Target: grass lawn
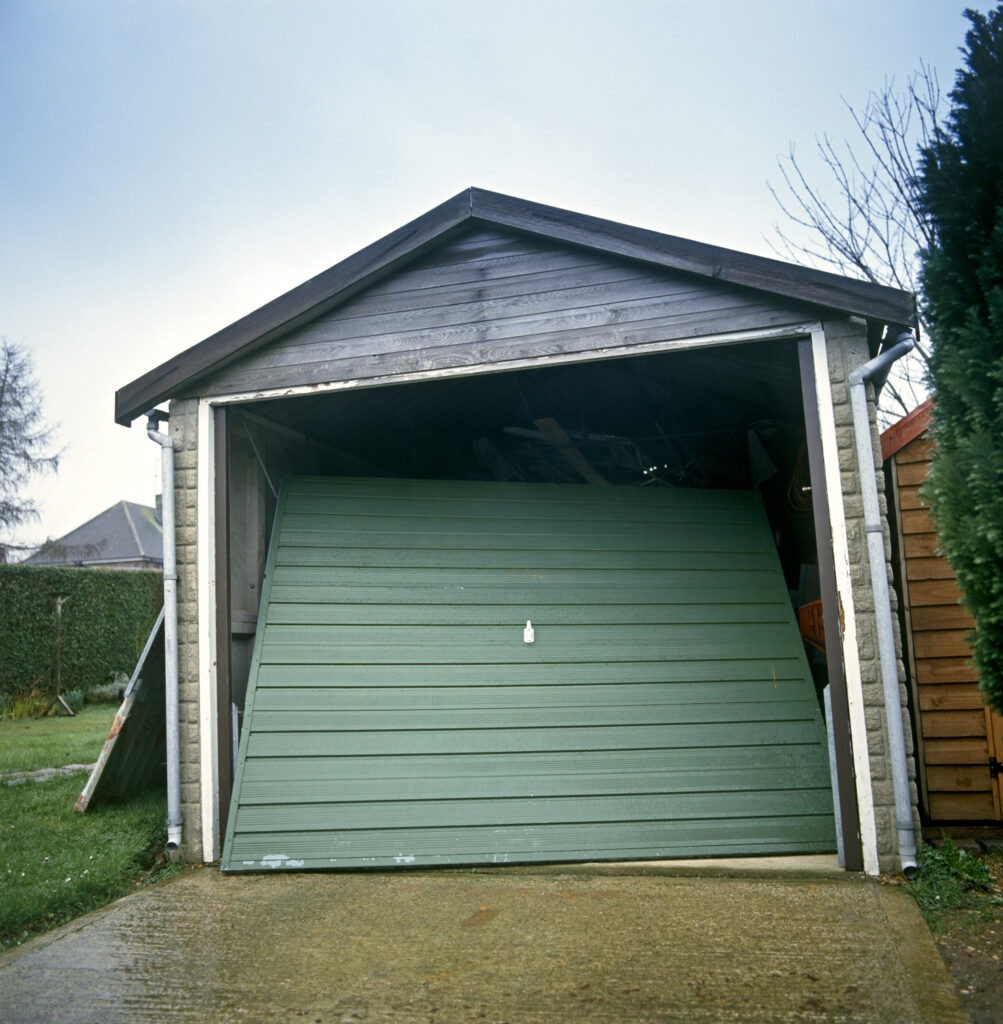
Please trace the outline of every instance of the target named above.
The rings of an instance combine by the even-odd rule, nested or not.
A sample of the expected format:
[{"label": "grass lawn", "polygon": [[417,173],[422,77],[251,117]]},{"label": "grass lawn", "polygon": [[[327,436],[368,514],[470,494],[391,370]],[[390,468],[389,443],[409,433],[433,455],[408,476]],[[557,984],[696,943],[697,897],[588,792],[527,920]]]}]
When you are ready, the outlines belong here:
[{"label": "grass lawn", "polygon": [[[44,782],[27,781],[17,785],[0,784],[0,950],[108,903],[143,884],[181,869],[163,862],[166,798],[160,791],[92,807],[84,814],[72,810],[88,774],[83,771]],[[85,708],[76,718],[0,721],[0,773],[96,761],[116,710],[107,704]]]},{"label": "grass lawn", "polygon": [[85,706],[74,718],[51,715],[42,719],[33,718],[0,721],[0,774],[34,770],[71,764],[89,764],[96,761],[113,722],[118,705],[98,704]]}]

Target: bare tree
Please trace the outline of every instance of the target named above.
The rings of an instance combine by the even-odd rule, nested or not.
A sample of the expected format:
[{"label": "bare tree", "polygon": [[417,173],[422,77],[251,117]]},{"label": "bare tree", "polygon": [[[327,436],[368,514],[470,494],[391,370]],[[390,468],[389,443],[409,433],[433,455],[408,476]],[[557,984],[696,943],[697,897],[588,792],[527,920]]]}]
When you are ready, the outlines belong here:
[{"label": "bare tree", "polygon": [[[870,95],[862,111],[846,103],[859,134],[854,139],[835,144],[827,134],[817,138],[815,156],[820,163],[818,175],[797,156],[793,143],[778,163],[783,182],[779,189],[767,183],[788,224],[775,227],[776,240],[771,247],[783,258],[920,294],[920,252],[931,243],[930,227],[919,210],[917,181],[919,151],[933,141],[941,113],[941,92],[935,71],[923,62],[900,92],[891,80]],[[915,407],[926,395],[925,379],[929,363],[929,333],[921,314],[916,352],[897,365],[882,394],[882,421],[889,422]]]},{"label": "bare tree", "polygon": [[35,377],[31,357],[25,349],[2,338],[0,342],[0,533],[8,538],[7,544],[0,538],[0,562],[6,562],[11,552],[21,550],[20,546],[8,541],[11,531],[37,518],[37,510],[32,500],[24,494],[24,488],[35,475],[57,469],[59,453],[51,451],[54,429],[43,418],[40,388]]}]

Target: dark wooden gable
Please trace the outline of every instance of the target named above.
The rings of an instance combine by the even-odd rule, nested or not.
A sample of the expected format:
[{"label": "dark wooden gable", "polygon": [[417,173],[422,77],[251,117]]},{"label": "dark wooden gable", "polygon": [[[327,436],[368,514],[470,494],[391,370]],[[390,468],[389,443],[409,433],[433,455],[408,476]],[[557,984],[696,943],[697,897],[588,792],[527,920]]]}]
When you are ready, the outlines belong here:
[{"label": "dark wooden gable", "polygon": [[624,258],[726,285],[752,289],[778,299],[811,305],[819,314],[828,311],[865,317],[879,332],[883,324],[905,325],[913,321],[914,296],[902,291],[542,205],[472,187],[141,376],[116,392],[116,420],[126,425],[157,403],[184,393],[201,393],[201,382],[227,366],[311,323],[444,243],[469,226],[526,234],[555,246],[573,246],[614,260]]},{"label": "dark wooden gable", "polygon": [[809,306],[750,289],[534,236],[473,224],[468,229],[320,317],[199,382],[198,393],[209,396],[483,365],[503,366],[519,360],[584,354],[600,350],[802,322],[813,315]]}]

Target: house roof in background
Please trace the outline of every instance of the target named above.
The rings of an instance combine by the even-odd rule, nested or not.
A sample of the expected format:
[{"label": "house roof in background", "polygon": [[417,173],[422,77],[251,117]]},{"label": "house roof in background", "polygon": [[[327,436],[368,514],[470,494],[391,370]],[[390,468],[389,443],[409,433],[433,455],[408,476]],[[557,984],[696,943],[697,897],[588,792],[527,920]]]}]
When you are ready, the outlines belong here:
[{"label": "house roof in background", "polygon": [[179,393],[198,379],[320,315],[456,233],[467,224],[500,227],[756,289],[880,323],[907,325],[914,320],[914,296],[909,292],[626,225],[471,187],[463,192],[131,382],[116,393],[116,421],[126,425],[158,403]]},{"label": "house roof in background", "polygon": [[932,398],[929,398],[920,405],[884,431],[881,435],[882,458],[884,462],[932,426],[934,403]]},{"label": "house roof in background", "polygon": [[163,533],[156,509],[123,500],[58,539],[46,542],[39,551],[24,561],[30,565],[91,565],[109,562],[150,561],[163,562]]}]

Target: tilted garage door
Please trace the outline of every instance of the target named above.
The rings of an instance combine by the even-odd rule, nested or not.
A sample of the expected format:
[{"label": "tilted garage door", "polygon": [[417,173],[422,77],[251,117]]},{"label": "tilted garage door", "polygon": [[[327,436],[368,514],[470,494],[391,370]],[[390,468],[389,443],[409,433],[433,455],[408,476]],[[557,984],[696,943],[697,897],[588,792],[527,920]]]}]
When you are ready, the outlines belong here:
[{"label": "tilted garage door", "polygon": [[759,497],[752,492],[362,479],[290,478],[283,483],[268,562],[223,861],[229,871],[742,854],[830,850],[836,844],[824,729],[769,527]]}]

